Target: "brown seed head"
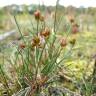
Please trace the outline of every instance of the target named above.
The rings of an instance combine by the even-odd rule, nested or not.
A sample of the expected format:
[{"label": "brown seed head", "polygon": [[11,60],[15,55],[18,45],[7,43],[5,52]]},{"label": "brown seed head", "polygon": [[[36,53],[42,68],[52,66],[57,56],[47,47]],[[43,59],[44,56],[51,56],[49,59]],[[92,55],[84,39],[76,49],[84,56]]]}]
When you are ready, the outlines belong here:
[{"label": "brown seed head", "polygon": [[32,45],[33,47],[39,45],[40,41],[40,38],[37,36],[33,38],[32,41]]},{"label": "brown seed head", "polygon": [[43,22],[44,22],[45,19],[44,16],[41,15],[40,17],[40,21]]},{"label": "brown seed head", "polygon": [[18,46],[22,49],[24,49],[26,47],[25,44],[23,44],[23,43]]},{"label": "brown seed head", "polygon": [[50,34],[50,29],[46,27],[41,33],[41,36],[48,37]]},{"label": "brown seed head", "polygon": [[72,29],[72,33],[75,34],[78,32],[78,28],[77,27],[73,27]]},{"label": "brown seed head", "polygon": [[73,23],[74,23],[75,20],[72,18],[70,18],[70,22]]},{"label": "brown seed head", "polygon": [[74,45],[76,43],[76,39],[74,37],[71,41],[70,39],[70,44]]},{"label": "brown seed head", "polygon": [[70,22],[70,23],[74,23],[75,21],[74,16],[73,15],[69,15],[68,18]]},{"label": "brown seed head", "polygon": [[65,47],[67,44],[67,42],[65,38],[62,38],[60,42],[61,47]]},{"label": "brown seed head", "polygon": [[72,33],[74,34],[78,33],[79,29],[78,27],[80,27],[76,24],[75,24],[73,25],[72,26]]},{"label": "brown seed head", "polygon": [[41,15],[41,13],[38,9],[34,14],[36,20],[39,20]]}]

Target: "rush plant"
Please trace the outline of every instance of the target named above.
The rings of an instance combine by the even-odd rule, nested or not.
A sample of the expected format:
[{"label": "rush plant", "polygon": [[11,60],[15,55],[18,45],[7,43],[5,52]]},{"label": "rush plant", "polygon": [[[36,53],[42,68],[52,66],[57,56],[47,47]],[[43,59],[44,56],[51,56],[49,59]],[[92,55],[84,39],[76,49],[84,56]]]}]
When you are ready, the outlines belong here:
[{"label": "rush plant", "polygon": [[[16,15],[14,15],[14,19],[17,26],[18,30],[20,34],[21,39],[17,46],[15,47],[15,51],[12,58],[12,62],[10,59],[10,62],[14,71],[12,71],[13,76],[12,77],[17,85],[15,90],[17,91],[19,91],[12,96],[41,96],[40,94],[44,93],[48,93],[48,88],[57,81],[56,77],[58,77],[57,72],[58,74],[59,69],[64,62],[65,59],[68,59],[68,55],[69,57],[71,54],[71,52],[76,42],[76,39],[71,39],[73,40],[69,41],[68,38],[71,33],[70,33],[72,28],[71,27],[71,26],[68,26],[68,30],[66,31],[64,36],[58,36],[59,28],[60,23],[57,18],[58,10],[58,6],[59,0],[57,0],[54,16],[52,26],[47,25],[47,22],[42,13],[39,9],[34,13],[34,19],[36,24],[34,25],[31,20],[31,23],[32,27],[31,31],[29,31],[30,34],[26,36],[24,35],[23,34],[17,20]],[[74,31],[75,30],[77,32],[77,26],[75,26],[76,28],[72,30]],[[71,22],[73,22],[72,19]],[[70,25],[72,23],[68,24]],[[20,91],[17,90],[20,89]]]}]

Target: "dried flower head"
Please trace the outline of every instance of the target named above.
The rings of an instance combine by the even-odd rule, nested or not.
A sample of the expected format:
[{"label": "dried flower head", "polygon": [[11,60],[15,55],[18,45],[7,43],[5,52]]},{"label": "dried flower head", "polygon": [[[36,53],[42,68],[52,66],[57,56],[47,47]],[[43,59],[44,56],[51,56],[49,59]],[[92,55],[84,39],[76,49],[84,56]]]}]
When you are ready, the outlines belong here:
[{"label": "dried flower head", "polygon": [[61,47],[65,47],[67,44],[67,42],[65,38],[62,38],[60,41],[60,43]]},{"label": "dried flower head", "polygon": [[74,45],[76,43],[76,39],[74,38],[70,40],[70,44]]},{"label": "dried flower head", "polygon": [[79,25],[77,24],[73,24],[72,27],[72,33],[75,34],[79,32],[79,27],[78,29]]},{"label": "dried flower head", "polygon": [[41,16],[41,13],[38,9],[34,14],[36,20],[39,20]]},{"label": "dried flower head", "polygon": [[50,34],[50,30],[47,26],[40,34],[41,36],[48,37]]},{"label": "dried flower head", "polygon": [[74,23],[75,21],[74,16],[70,15],[69,17],[68,15],[68,20],[69,18],[70,23]]},{"label": "dried flower head", "polygon": [[20,49],[24,49],[26,47],[25,44],[21,43],[19,46]]},{"label": "dried flower head", "polygon": [[74,23],[75,20],[72,18],[70,18],[70,22],[73,23]]},{"label": "dried flower head", "polygon": [[45,19],[44,16],[41,15],[40,17],[40,21],[43,22],[44,22]]},{"label": "dried flower head", "polygon": [[33,47],[39,45],[40,41],[40,38],[37,36],[35,36],[32,40],[32,45]]}]

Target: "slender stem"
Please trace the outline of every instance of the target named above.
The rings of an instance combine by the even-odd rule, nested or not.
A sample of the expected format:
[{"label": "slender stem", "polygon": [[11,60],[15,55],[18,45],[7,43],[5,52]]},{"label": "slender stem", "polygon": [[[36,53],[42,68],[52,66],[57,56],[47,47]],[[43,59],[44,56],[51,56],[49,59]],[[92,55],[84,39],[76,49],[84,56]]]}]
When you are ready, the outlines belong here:
[{"label": "slender stem", "polygon": [[36,82],[37,80],[38,71],[39,67],[38,60],[37,51],[38,51],[36,46],[35,51],[35,60],[36,70],[35,75],[36,73],[35,78]]},{"label": "slender stem", "polygon": [[18,23],[15,15],[14,14],[14,19],[17,26],[17,27],[22,39],[23,39],[23,40],[26,45],[26,42],[23,35],[21,31]]},{"label": "slender stem", "polygon": [[37,34],[38,36],[39,26],[39,20],[37,20],[37,28],[36,32],[37,30]]},{"label": "slender stem", "polygon": [[54,33],[56,33],[56,26],[57,20],[56,22],[57,16],[57,12],[59,0],[57,0],[56,4],[55,13],[54,24]]}]

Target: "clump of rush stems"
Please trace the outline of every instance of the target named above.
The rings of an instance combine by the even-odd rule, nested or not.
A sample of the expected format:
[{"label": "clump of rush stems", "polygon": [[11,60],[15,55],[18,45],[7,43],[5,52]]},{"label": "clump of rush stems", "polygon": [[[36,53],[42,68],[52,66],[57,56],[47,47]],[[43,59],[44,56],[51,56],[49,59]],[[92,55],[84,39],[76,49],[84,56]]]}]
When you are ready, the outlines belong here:
[{"label": "clump of rush stems", "polygon": [[[77,33],[78,31],[78,26],[75,24],[73,19],[70,20],[71,26],[72,24],[71,29],[69,25],[69,28],[65,34],[67,35],[65,36],[60,36],[62,37],[58,38],[59,27],[57,19],[58,7],[59,0],[57,0],[56,6],[55,10],[53,27],[49,27],[47,24],[46,19],[42,13],[39,9],[34,13],[34,18],[36,22],[36,28],[35,25],[33,29],[31,29],[31,35],[25,36],[23,34],[17,20],[16,16],[14,16],[14,19],[21,37],[21,41],[17,47],[16,46],[16,51],[14,55],[15,56],[14,63],[13,65],[15,70],[14,70],[16,74],[13,75],[16,76],[17,79],[16,79],[19,85],[21,90],[16,94],[13,95],[16,96],[32,96],[40,93],[45,90],[44,89],[49,87],[51,83],[50,83],[52,79],[56,74],[57,76],[58,68],[59,66],[60,68],[60,64],[64,61],[67,56],[71,55],[71,52],[75,44],[76,40],[75,38],[74,38],[69,41],[68,40],[68,36],[70,35],[70,31],[72,28],[72,33]],[[63,53],[66,52],[63,50],[67,50],[67,46],[69,46],[69,48],[67,54]],[[52,28],[53,30],[54,36],[52,33]],[[34,25],[32,22],[30,23],[33,25]],[[64,54],[64,55],[62,58],[62,54]],[[56,81],[55,79],[54,82]]]}]

